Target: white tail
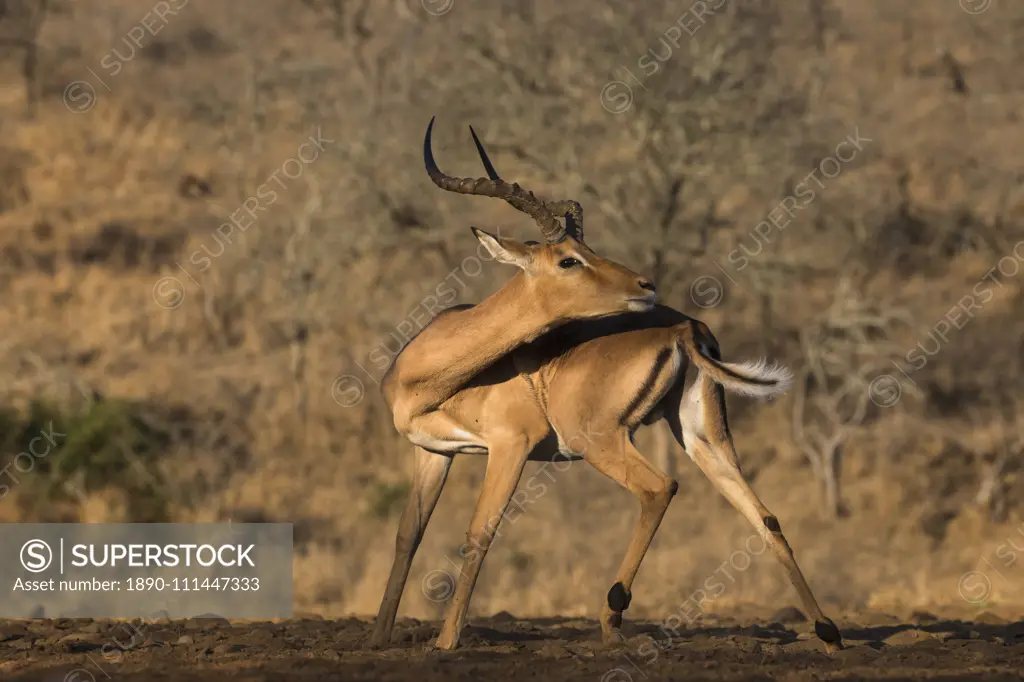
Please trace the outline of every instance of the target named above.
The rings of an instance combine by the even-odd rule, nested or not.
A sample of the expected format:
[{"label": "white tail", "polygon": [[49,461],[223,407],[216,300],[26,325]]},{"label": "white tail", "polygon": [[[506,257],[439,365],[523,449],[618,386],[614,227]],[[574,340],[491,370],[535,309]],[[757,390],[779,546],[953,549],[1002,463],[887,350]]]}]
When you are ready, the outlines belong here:
[{"label": "white tail", "polygon": [[729,373],[714,379],[728,390],[739,394],[757,398],[768,398],[783,394],[792,384],[793,374],[787,367],[774,363],[770,363],[766,358],[732,363],[716,361],[709,358],[707,359]]},{"label": "white tail", "polygon": [[714,345],[717,352],[717,343],[705,336],[700,329],[687,324],[681,326],[679,340],[686,353],[699,370],[729,391],[756,398],[769,398],[784,393],[792,384],[793,374],[787,367],[774,363],[770,363],[766,358],[736,362],[724,362],[713,357],[709,343]]}]

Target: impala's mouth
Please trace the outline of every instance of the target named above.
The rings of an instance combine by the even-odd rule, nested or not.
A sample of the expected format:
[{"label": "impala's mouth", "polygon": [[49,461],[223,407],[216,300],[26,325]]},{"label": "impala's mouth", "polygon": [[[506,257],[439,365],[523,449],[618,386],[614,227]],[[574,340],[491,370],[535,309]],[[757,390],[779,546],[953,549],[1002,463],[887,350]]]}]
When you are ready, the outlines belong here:
[{"label": "impala's mouth", "polygon": [[657,298],[655,293],[651,292],[649,295],[641,297],[632,297],[627,300],[627,308],[631,311],[635,311],[639,312],[651,310],[654,306]]}]

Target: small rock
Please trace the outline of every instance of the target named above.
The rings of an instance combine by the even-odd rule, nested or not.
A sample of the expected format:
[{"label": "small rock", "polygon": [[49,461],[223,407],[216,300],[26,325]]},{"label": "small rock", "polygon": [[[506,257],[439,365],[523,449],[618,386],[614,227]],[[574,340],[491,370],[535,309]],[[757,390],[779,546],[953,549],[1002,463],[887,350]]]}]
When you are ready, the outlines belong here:
[{"label": "small rock", "polygon": [[0,626],[0,642],[1,642],[26,636],[29,632],[26,626],[20,623],[11,623]]},{"label": "small rock", "polygon": [[191,631],[198,630],[209,630],[224,627],[230,627],[230,622],[227,620],[218,616],[203,616],[185,621],[184,628]]},{"label": "small rock", "polygon": [[19,650],[26,650],[34,648],[34,641],[28,638],[24,638],[8,642],[8,645],[13,648]]},{"label": "small rock", "polygon": [[157,643],[171,643],[176,641],[179,637],[176,631],[170,630],[158,630],[151,633],[150,638]]},{"label": "small rock", "polygon": [[268,642],[274,639],[274,633],[268,629],[254,629],[248,633],[247,638],[253,642],[259,643],[264,642]]},{"label": "small rock", "polygon": [[514,622],[518,620],[515,616],[509,613],[508,611],[503,610],[491,616],[491,620],[495,622]]},{"label": "small rock", "polygon": [[986,611],[979,614],[973,618],[973,622],[989,625],[1004,625],[1010,622],[1006,619],[1001,617],[989,611]]},{"label": "small rock", "polygon": [[916,610],[911,613],[911,619],[917,624],[929,624],[937,622],[939,620],[937,616],[927,611]]},{"label": "small rock", "polygon": [[980,655],[979,658],[990,658],[1000,655],[1003,649],[1003,645],[993,641],[978,640],[969,642],[964,645],[963,650]]},{"label": "small rock", "polygon": [[100,648],[108,643],[108,639],[98,634],[94,633],[77,632],[69,634],[59,638],[55,643],[61,645],[64,650],[70,652],[85,652]]},{"label": "small rock", "polygon": [[85,625],[81,628],[81,632],[86,633],[100,633],[102,629],[101,624],[96,622],[92,622]]},{"label": "small rock", "polygon": [[572,656],[572,652],[567,649],[563,646],[552,642],[548,642],[541,646],[537,653],[543,656],[559,659]]},{"label": "small rock", "polygon": [[328,650],[323,653],[323,658],[333,661],[339,661],[341,658],[340,654],[336,651],[332,650]]},{"label": "small rock", "polygon": [[824,645],[812,634],[808,638],[798,634],[797,641],[781,645],[784,651],[788,653],[797,652],[824,652]]},{"label": "small rock", "polygon": [[227,643],[218,645],[213,649],[213,653],[218,654],[234,653],[246,649],[245,645],[237,643]]},{"label": "small rock", "polygon": [[922,630],[916,629],[908,629],[896,633],[883,640],[888,646],[909,646],[924,641],[934,639],[932,635]]},{"label": "small rock", "polygon": [[185,635],[180,637],[176,640],[176,644],[181,645],[190,645],[194,644],[194,638],[190,635]]},{"label": "small rock", "polygon": [[878,658],[884,645],[874,642],[861,645],[851,645],[847,644],[843,649],[834,653],[834,657],[839,660],[856,663],[868,663]]},{"label": "small rock", "polygon": [[298,612],[294,614],[294,618],[298,620],[306,620],[323,621],[324,617],[320,614],[309,612]]},{"label": "small rock", "polygon": [[770,619],[772,622],[784,624],[800,623],[808,621],[806,616],[798,609],[792,606],[788,606],[777,611]]}]

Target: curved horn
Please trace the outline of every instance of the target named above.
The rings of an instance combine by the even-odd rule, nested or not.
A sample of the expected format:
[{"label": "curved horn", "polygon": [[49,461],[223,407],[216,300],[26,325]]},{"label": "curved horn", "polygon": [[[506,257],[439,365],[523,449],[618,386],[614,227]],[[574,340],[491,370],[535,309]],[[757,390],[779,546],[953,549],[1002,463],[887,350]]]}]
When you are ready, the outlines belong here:
[{"label": "curved horn", "polygon": [[[425,164],[427,172],[434,184],[442,189],[462,194],[485,196],[503,199],[517,209],[529,215],[538,223],[545,239],[550,242],[557,242],[565,237],[565,230],[545,204],[528,191],[516,184],[509,184],[498,178],[461,178],[445,175],[438,167],[433,156],[431,146],[431,135],[435,117],[432,117],[426,131],[423,150]],[[492,172],[494,167],[489,167],[488,173]]]},{"label": "curved horn", "polygon": [[[555,215],[565,216],[566,224],[566,231],[573,235],[579,241],[583,241],[583,224],[582,207],[577,201],[571,200],[560,201],[542,202],[549,212]],[[488,176],[491,181],[502,182],[502,180],[491,162],[480,140],[476,134],[472,126],[469,126],[471,134]]]},{"label": "curved horn", "polygon": [[573,234],[578,241],[584,241],[582,207],[580,203],[574,200],[564,200],[556,202],[547,202],[546,205],[548,209],[554,213],[565,216],[567,231]]}]

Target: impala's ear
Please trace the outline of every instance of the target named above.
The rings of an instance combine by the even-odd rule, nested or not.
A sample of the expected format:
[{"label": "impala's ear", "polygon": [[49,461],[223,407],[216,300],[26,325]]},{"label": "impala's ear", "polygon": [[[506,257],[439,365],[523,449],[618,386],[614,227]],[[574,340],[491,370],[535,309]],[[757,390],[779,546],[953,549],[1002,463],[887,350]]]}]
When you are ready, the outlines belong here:
[{"label": "impala's ear", "polygon": [[531,260],[529,247],[517,241],[507,238],[498,237],[475,227],[470,227],[474,234],[480,242],[494,258],[498,262],[514,265],[522,269],[526,270]]}]

